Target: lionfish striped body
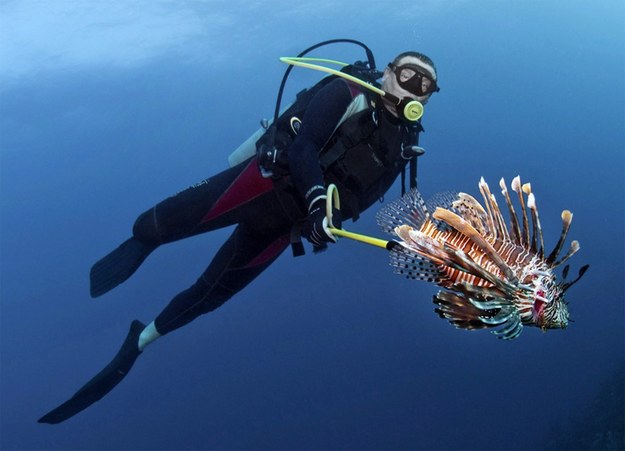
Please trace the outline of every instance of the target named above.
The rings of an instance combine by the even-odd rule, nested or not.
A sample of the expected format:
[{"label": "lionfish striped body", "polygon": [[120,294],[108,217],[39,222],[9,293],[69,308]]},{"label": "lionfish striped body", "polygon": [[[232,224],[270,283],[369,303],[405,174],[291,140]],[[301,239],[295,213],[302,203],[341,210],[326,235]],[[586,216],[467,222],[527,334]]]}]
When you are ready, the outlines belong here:
[{"label": "lionfish striped body", "polygon": [[[503,179],[499,182],[511,218],[507,227],[495,198],[485,181],[481,178],[479,186],[484,202],[484,207],[470,194],[440,195],[427,206],[418,192],[414,189],[397,201],[389,204],[378,213],[378,222],[385,231],[399,238],[399,245],[391,249],[391,263],[396,272],[410,278],[433,282],[444,288],[434,298],[437,313],[457,327],[467,329],[499,328],[493,332],[500,338],[513,339],[520,334],[524,325],[541,327],[543,330],[568,326],[569,314],[563,293],[581,277],[589,266],[582,267],[577,278],[569,282],[557,282],[554,269],[579,250],[579,242],[573,241],[566,255],[557,261],[571,223],[572,215],[568,210],[562,212],[563,227],[560,238],[553,251],[545,257],[541,225],[530,184],[521,185],[520,178],[515,176],[511,185],[521,204],[521,216],[517,214]],[[532,228],[531,234],[527,209],[530,213]],[[568,265],[563,269],[564,279],[568,272]]]}]

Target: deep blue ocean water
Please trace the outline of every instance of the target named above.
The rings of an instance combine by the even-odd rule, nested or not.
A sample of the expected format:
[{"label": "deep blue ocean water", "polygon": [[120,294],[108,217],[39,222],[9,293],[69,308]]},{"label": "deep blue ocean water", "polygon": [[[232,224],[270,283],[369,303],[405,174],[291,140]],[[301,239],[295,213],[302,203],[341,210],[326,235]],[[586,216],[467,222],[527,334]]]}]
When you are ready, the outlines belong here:
[{"label": "deep blue ocean water", "polygon": [[[0,2],[1,336],[0,446],[3,450],[92,449],[531,449],[623,446],[624,275],[625,75],[625,4],[621,1],[452,1],[394,2],[274,1],[87,2],[63,0],[54,2],[10,1]],[[256,129],[261,118],[271,116],[284,65],[278,61],[326,38],[359,38],[373,49],[380,67],[402,50],[419,50],[431,56],[438,67],[441,90],[427,105],[421,142],[427,153],[419,161],[419,186],[426,196],[453,188],[478,195],[477,182],[483,175],[494,190],[501,175],[510,180],[519,173],[536,192],[547,248],[554,245],[560,231],[560,210],[567,208],[575,213],[569,239],[579,239],[582,249],[571,261],[573,276],[582,264],[591,264],[588,274],[567,293],[574,322],[564,331],[525,330],[519,339],[506,343],[485,332],[458,331],[434,314],[431,299],[437,287],[393,275],[384,251],[344,240],[322,254],[293,259],[287,251],[268,271],[222,308],[149,346],[131,373],[110,395],[68,422],[55,426],[36,424],[40,416],[70,396],[114,355],[134,317],[149,323],[174,295],[194,282],[231,230],[222,230],[159,248],[128,282],[95,301],[89,297],[88,272],[92,264],[128,237],[136,216],[160,200],[227,167],[226,156]],[[320,50],[316,55],[348,61],[364,58],[359,48],[340,45]],[[287,97],[317,80],[320,74],[297,68],[289,80]],[[345,229],[380,236],[374,217],[378,204]],[[399,196],[397,183],[384,200]]]}]

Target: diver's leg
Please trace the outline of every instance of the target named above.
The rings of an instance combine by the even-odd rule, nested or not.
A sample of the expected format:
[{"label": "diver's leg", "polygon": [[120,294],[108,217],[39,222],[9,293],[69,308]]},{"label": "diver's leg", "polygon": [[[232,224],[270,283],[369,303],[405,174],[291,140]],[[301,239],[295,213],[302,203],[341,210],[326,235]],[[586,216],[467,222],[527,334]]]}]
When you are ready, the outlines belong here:
[{"label": "diver's leg", "polygon": [[236,229],[228,240],[221,248],[206,270],[194,285],[177,295],[156,318],[154,322],[155,330],[160,335],[166,334],[187,324],[199,316],[212,311],[220,306],[245,287],[269,266],[289,246],[289,229],[277,232],[253,233],[247,225],[243,224]]},{"label": "diver's leg", "polygon": [[289,232],[283,228],[259,234],[252,233],[247,225],[239,225],[219,251],[207,269],[193,286],[176,296],[154,321],[147,326],[136,320],[132,322],[129,332],[121,348],[111,362],[68,400],[39,419],[40,423],[56,424],[67,420],[99,400],[112,390],[128,373],[145,347],[157,338],[185,325],[202,314],[214,310],[247,285],[274,261],[285,250],[289,243]]},{"label": "diver's leg", "polygon": [[160,245],[239,222],[238,207],[271,190],[273,186],[271,181],[261,177],[254,158],[203,181],[161,202],[139,216],[133,227],[133,236],[93,266],[90,273],[91,289],[91,297],[101,296],[126,280],[135,272],[152,251]]}]

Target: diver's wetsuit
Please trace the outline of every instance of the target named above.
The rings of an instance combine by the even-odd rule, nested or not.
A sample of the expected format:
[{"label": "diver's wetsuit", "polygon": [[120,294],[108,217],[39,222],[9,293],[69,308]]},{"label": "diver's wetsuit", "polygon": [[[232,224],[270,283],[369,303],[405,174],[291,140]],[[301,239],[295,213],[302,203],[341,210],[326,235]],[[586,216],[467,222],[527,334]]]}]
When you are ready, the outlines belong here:
[{"label": "diver's wetsuit", "polygon": [[339,77],[316,86],[318,90],[310,92],[299,130],[293,129],[283,149],[289,163],[275,168],[276,179],[263,178],[255,156],[163,201],[139,216],[133,228],[133,236],[92,266],[90,293],[94,297],[102,295],[129,278],[154,249],[161,245],[226,226],[237,225],[233,233],[219,250],[206,270],[191,287],[177,295],[147,327],[138,320],[132,322],[127,336],[115,357],[69,399],[40,418],[39,423],[56,424],[67,420],[99,400],[108,393],[127,375],[145,346],[155,339],[187,324],[202,314],[215,310],[254,279],[282,253],[307,217],[309,208],[317,226],[326,187],[331,183],[338,185],[343,219],[355,218],[384,194],[406,165],[405,146],[415,145],[420,125],[410,126],[397,119],[384,108],[374,103],[360,87]]},{"label": "diver's wetsuit", "polygon": [[[65,402],[38,419],[40,423],[56,424],[67,420],[105,396],[125,377],[142,351],[139,344],[143,332],[153,327],[158,335],[164,335],[217,308],[248,284],[275,260],[288,246],[295,225],[306,219],[308,207],[306,198],[311,189],[323,192],[323,186],[333,183],[337,184],[341,197],[341,212],[344,219],[355,218],[386,192],[407,162],[402,155],[403,146],[413,144],[417,129],[400,122],[383,108],[347,109],[363,99],[358,88],[340,78],[328,83],[315,94],[305,112],[299,132],[288,149],[288,165],[281,178],[274,180],[262,177],[255,157],[170,197],[139,216],[133,228],[133,236],[93,266],[91,272],[91,295],[100,296],[130,277],[150,253],[160,245],[226,226],[237,224],[236,228],[195,284],[175,297],[156,318],[153,325],[147,326],[136,320],[132,322],[128,335],[113,360]],[[346,111],[356,112],[342,123]]]},{"label": "diver's wetsuit", "polygon": [[188,323],[199,315],[214,310],[249,283],[278,257],[289,244],[289,235],[293,223],[304,216],[294,204],[284,204],[288,199],[281,198],[273,186],[272,180],[261,177],[255,157],[185,190],[174,196],[165,200],[141,215],[135,223],[133,231],[134,237],[145,243],[163,244],[233,224],[239,224],[194,285],[177,295],[155,320],[156,327],[160,334],[165,334]]},{"label": "diver's wetsuit", "polygon": [[[160,245],[226,226],[238,224],[237,228],[218,252],[206,270],[190,288],[178,294],[156,318],[155,325],[160,334],[166,334],[188,323],[200,315],[214,310],[243,288],[265,269],[287,248],[293,224],[306,218],[305,193],[310,187],[332,181],[339,182],[339,188],[354,191],[360,212],[368,207],[388,189],[406,163],[400,156],[400,146],[405,133],[400,122],[392,119],[390,114],[381,114],[377,144],[385,148],[376,152],[373,165],[380,165],[379,157],[384,160],[383,174],[372,186],[352,187],[333,179],[331,174],[322,174],[319,164],[319,151],[329,140],[350,103],[361,91],[352,84],[338,78],[323,87],[312,100],[305,113],[299,133],[289,149],[289,176],[278,181],[262,178],[255,157],[187,189],[163,201],[141,215],[136,221],[133,231],[134,238],[152,249]],[[348,204],[346,218],[353,216]]]}]

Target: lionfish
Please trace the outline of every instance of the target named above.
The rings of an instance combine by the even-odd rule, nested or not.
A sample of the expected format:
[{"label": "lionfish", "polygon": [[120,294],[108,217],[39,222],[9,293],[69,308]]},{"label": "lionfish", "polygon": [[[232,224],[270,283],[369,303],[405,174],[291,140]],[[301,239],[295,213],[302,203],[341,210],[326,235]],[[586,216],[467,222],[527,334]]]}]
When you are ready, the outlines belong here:
[{"label": "lionfish", "polygon": [[[413,189],[398,200],[389,204],[378,212],[377,219],[383,230],[399,238],[396,245],[390,246],[391,264],[396,272],[409,278],[433,282],[445,289],[434,295],[435,312],[458,328],[467,329],[495,328],[493,333],[500,338],[509,340],[519,336],[524,326],[536,326],[543,330],[568,327],[569,319],[568,306],[563,294],[587,271],[588,265],[583,266],[574,280],[558,282],[553,271],[580,249],[578,241],[572,241],[569,250],[562,258],[558,259],[570,227],[573,214],[565,209],[561,215],[563,225],[560,237],[553,251],[546,256],[544,250],[543,236],[534,194],[529,183],[522,184],[518,175],[512,181],[511,188],[518,196],[522,214],[518,217],[503,177],[500,184],[510,218],[507,227],[495,197],[482,177],[478,186],[484,201],[484,206],[469,194],[463,193],[438,195],[426,205],[419,192]],[[563,268],[563,281],[567,277],[569,266]],[[528,211],[531,217],[532,231],[529,224]]]}]

